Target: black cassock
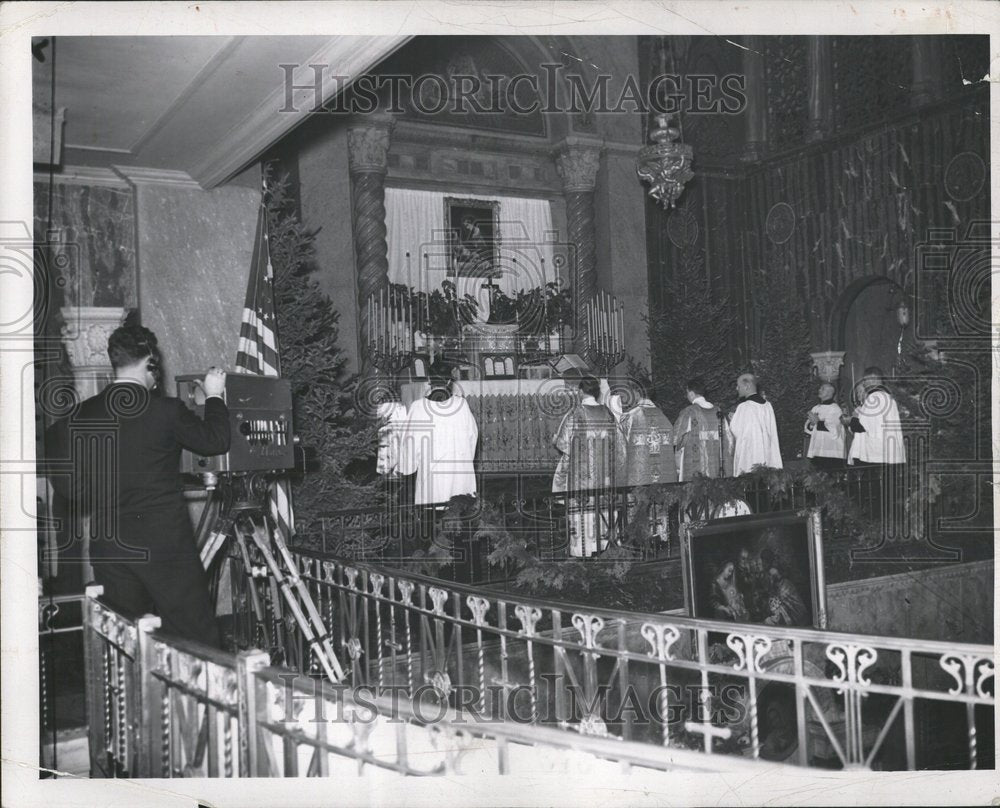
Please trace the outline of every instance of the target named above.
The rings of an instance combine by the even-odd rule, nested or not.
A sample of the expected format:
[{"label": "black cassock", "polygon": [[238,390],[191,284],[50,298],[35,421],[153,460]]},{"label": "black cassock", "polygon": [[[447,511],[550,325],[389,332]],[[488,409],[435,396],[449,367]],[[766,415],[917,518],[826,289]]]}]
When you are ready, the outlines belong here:
[{"label": "black cassock", "polygon": [[47,436],[47,456],[55,469],[49,476],[58,493],[74,502],[77,515],[90,515],[90,556],[96,582],[104,586],[102,601],[131,619],[147,613],[159,614],[164,632],[218,646],[220,639],[209,594],[207,575],[199,558],[189,513],[183,495],[179,465],[182,448],[206,455],[228,452],[230,440],[228,410],[220,397],[207,398],[203,420],[175,398],[159,397],[132,382],[117,382],[82,403],[76,413],[52,426]]}]

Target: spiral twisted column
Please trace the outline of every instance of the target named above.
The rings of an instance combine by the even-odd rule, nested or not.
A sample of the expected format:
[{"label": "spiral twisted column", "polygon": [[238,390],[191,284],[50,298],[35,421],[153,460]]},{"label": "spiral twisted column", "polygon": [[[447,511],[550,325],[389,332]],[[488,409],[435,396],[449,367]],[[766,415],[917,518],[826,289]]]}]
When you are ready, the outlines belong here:
[{"label": "spiral twisted column", "polygon": [[597,288],[594,193],[600,162],[601,146],[595,141],[566,140],[556,152],[556,169],[562,181],[566,204],[568,237],[575,250],[575,266],[572,272],[572,278],[575,314],[574,347],[577,353],[583,354],[587,346],[587,334],[585,305],[596,296]]},{"label": "spiral twisted column", "polygon": [[362,347],[360,352],[362,371],[368,373],[372,368],[369,352],[364,348],[369,325],[367,306],[368,297],[388,283],[388,260],[384,181],[388,165],[388,153],[393,122],[391,115],[375,114],[348,128],[348,155],[352,188],[353,234],[356,261],[359,337]]}]

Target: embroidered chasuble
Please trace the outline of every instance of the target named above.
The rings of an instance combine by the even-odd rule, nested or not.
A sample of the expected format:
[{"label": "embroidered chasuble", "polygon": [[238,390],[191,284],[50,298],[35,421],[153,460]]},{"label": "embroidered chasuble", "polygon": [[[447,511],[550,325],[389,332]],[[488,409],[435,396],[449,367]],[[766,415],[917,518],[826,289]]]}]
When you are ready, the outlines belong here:
[{"label": "embroidered chasuble", "polygon": [[676,463],[679,481],[684,482],[692,480],[698,473],[712,478],[719,476],[721,456],[720,422],[717,409],[710,402],[700,399],[684,408],[679,415],[673,429],[673,441],[676,454]]},{"label": "embroidered chasuble", "polygon": [[671,421],[650,401],[646,400],[624,414],[620,421],[627,448],[626,476],[622,483],[629,486],[676,482],[677,477],[674,458]]},{"label": "embroidered chasuble", "polygon": [[626,460],[624,440],[612,414],[605,406],[590,399],[591,403],[582,402],[564,416],[554,440],[554,445],[561,454],[553,479],[553,492],[607,488],[621,483]]}]

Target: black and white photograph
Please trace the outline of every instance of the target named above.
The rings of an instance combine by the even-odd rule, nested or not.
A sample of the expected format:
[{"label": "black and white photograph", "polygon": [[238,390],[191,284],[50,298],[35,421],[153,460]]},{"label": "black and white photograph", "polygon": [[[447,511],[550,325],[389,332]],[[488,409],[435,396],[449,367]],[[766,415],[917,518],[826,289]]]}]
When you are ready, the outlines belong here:
[{"label": "black and white photograph", "polygon": [[992,163],[1000,6],[975,0],[938,7],[908,2],[548,2],[349,1],[316,3],[23,2],[0,6],[0,98],[4,99],[0,209],[0,506],[4,805],[186,805],[987,804],[1000,793],[995,761],[996,255],[1000,238]]}]

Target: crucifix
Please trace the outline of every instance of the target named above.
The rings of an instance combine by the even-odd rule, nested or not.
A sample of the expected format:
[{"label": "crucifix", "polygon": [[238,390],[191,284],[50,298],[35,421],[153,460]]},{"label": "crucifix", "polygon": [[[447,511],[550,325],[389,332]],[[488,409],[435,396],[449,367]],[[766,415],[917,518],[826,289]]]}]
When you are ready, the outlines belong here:
[{"label": "crucifix", "polygon": [[482,284],[480,288],[486,290],[488,290],[490,313],[488,320],[492,322],[494,314],[494,307],[496,299],[496,294],[499,290],[499,285],[495,283],[493,274],[491,273],[487,278],[486,283]]},{"label": "crucifix", "polygon": [[701,734],[704,736],[705,750],[706,753],[711,753],[712,749],[712,742],[713,738],[729,739],[732,733],[731,728],[717,727],[709,722],[703,722],[687,721],[684,726],[688,732]]}]

